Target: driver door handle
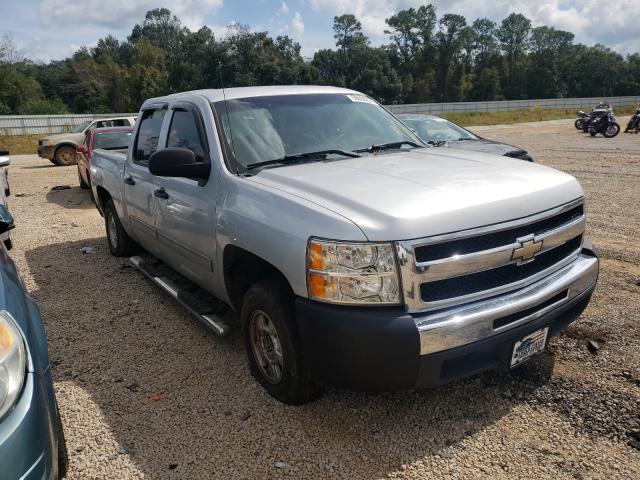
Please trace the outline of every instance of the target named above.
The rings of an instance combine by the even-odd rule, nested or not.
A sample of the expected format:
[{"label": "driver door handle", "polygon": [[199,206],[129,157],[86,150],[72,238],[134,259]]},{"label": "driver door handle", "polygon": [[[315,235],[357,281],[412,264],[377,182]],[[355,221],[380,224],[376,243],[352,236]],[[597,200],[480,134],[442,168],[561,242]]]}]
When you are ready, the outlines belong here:
[{"label": "driver door handle", "polygon": [[161,188],[154,191],[154,195],[158,198],[164,199],[168,199],[169,197],[168,193],[166,192],[164,188]]},{"label": "driver door handle", "polygon": [[135,181],[132,177],[127,177],[124,179],[124,183],[131,186],[135,185],[136,182]]}]

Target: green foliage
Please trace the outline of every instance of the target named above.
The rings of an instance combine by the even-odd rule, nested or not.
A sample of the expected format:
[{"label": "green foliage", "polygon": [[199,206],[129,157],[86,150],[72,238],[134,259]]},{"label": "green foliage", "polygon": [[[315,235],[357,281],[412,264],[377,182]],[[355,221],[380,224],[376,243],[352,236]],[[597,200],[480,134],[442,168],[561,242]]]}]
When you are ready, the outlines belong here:
[{"label": "green foliage", "polygon": [[[0,114],[77,112],[88,113],[137,111],[146,98],[187,90],[240,86],[290,84],[325,84],[347,87],[362,91],[386,104],[449,101],[635,95],[640,92],[640,53],[624,57],[601,45],[590,47],[574,43],[574,34],[545,26],[532,27],[530,19],[513,12],[498,24],[484,17],[470,22],[462,15],[445,13],[438,19],[434,5],[426,4],[401,10],[386,19],[389,44],[372,47],[357,17],[349,13],[334,17],[333,31],[336,48],[319,50],[309,60],[302,57],[299,43],[285,35],[274,37],[240,24],[229,25],[225,36],[206,27],[190,31],[166,7],[149,10],[140,24],[136,24],[127,40],[121,41],[110,35],[98,40],[94,48],[82,47],[69,58],[44,64],[35,64],[23,58],[9,37],[0,37]],[[528,114],[541,119],[546,113],[535,110]]]}]

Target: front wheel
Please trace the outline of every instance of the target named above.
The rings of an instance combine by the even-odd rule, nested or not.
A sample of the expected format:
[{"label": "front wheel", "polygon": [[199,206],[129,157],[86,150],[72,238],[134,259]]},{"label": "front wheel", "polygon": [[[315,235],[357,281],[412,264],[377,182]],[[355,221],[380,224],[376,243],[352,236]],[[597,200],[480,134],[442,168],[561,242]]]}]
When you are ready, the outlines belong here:
[{"label": "front wheel", "polygon": [[111,254],[117,257],[127,257],[132,255],[137,252],[139,248],[135,241],[131,239],[124,229],[120,221],[114,204],[112,200],[108,200],[105,205],[104,210],[104,216],[106,229],[107,241]]},{"label": "front wheel", "polygon": [[241,315],[243,334],[247,351],[251,373],[268,393],[282,402],[294,405],[304,404],[316,398],[320,394],[320,390],[312,381],[304,360],[296,326],[293,303],[293,295],[285,281],[274,278],[257,282],[247,292],[244,298]]},{"label": "front wheel", "polygon": [[583,128],[583,120],[580,118],[578,118],[574,123],[575,128],[579,130],[582,130]]},{"label": "front wheel", "polygon": [[603,134],[606,138],[612,138],[616,136],[620,132],[620,128],[619,124],[614,122],[609,125]]},{"label": "front wheel", "polygon": [[589,132],[590,136],[594,137],[598,134],[597,133],[594,129],[590,129]]},{"label": "front wheel", "polygon": [[72,165],[76,163],[76,153],[74,148],[70,146],[62,146],[57,149],[55,153],[53,162],[58,165],[63,166],[67,166]]}]

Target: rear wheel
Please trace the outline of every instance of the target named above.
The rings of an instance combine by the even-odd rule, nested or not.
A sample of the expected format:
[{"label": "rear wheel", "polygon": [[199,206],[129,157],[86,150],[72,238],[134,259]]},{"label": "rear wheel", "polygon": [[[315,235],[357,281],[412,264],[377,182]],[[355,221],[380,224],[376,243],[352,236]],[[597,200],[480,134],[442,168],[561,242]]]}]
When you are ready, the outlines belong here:
[{"label": "rear wheel", "polygon": [[620,132],[620,128],[619,124],[614,122],[609,125],[603,134],[606,138],[612,138],[616,136]]},{"label": "rear wheel", "polygon": [[104,210],[104,215],[108,246],[111,254],[117,257],[124,257],[131,256],[139,250],[139,247],[135,241],[131,239],[124,229],[120,221],[116,210],[112,200],[108,200],[105,205]]},{"label": "rear wheel", "polygon": [[593,137],[595,137],[597,133],[595,130],[589,130],[589,134]]},{"label": "rear wheel", "polygon": [[574,122],[575,129],[581,130],[583,127],[583,120],[580,118]]},{"label": "rear wheel", "polygon": [[85,181],[81,174],[80,169],[78,166],[78,176],[80,188],[86,190],[91,189],[91,185],[86,182]]},{"label": "rear wheel", "polygon": [[293,295],[284,281],[274,278],[258,282],[249,289],[244,298],[241,316],[244,336],[251,373],[266,391],[281,402],[295,405],[304,404],[318,397],[321,391],[312,381],[304,360],[296,326],[293,304]]},{"label": "rear wheel", "polygon": [[57,149],[55,153],[53,162],[58,165],[63,166],[67,166],[72,165],[76,163],[76,159],[75,155],[76,153],[74,148],[70,146],[62,146]]}]

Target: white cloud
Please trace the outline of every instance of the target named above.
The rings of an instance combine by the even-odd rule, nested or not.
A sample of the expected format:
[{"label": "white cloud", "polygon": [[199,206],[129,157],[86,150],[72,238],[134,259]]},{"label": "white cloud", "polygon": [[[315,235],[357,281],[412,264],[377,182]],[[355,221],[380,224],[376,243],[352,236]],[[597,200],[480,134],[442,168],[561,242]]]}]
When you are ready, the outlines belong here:
[{"label": "white cloud", "polygon": [[289,8],[285,2],[283,0],[281,4],[281,5],[277,12],[276,11],[276,15],[288,15],[289,13]]},{"label": "white cloud", "polygon": [[213,13],[222,7],[224,0],[86,0],[82,1],[74,0],[42,0],[40,6],[40,17],[44,23],[51,24],[62,22],[67,22],[71,19],[76,19],[86,24],[101,26],[123,30],[131,27],[134,23],[141,22],[146,11],[155,8],[165,7],[182,20],[189,28],[196,29],[202,26],[205,15]]},{"label": "white cloud", "polygon": [[286,24],[278,30],[278,34],[286,34],[300,41],[300,38],[304,32],[305,26],[300,12],[295,12],[289,23]]},{"label": "white cloud", "polygon": [[[464,15],[469,23],[480,17],[488,17],[498,23],[511,12],[521,13],[531,19],[534,26],[546,25],[572,32],[576,35],[576,40],[587,44],[602,43],[624,53],[637,50],[640,43],[637,32],[637,27],[640,22],[640,10],[636,0],[616,0],[605,9],[600,0],[539,0],[535,2],[528,0],[447,0],[433,2],[437,9],[438,18],[445,13],[455,13]],[[314,10],[339,15],[346,13],[352,13],[362,22],[364,32],[374,43],[387,42],[387,36],[383,33],[386,27],[385,19],[402,9],[424,5],[425,0],[309,0],[309,4]]]},{"label": "white cloud", "polygon": [[304,23],[301,15],[299,12],[295,12],[295,13],[290,23],[291,27],[291,30],[294,35],[299,36],[303,34],[304,32]]}]

